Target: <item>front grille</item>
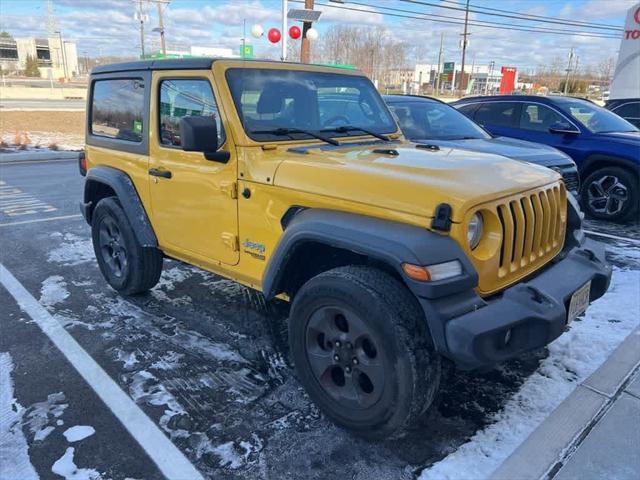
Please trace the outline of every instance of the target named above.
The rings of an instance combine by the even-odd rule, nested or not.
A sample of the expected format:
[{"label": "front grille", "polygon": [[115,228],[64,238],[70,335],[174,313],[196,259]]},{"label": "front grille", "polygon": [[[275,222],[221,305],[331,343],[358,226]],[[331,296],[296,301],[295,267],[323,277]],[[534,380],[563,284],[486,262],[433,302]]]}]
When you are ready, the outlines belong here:
[{"label": "front grille", "polygon": [[562,183],[531,192],[527,192],[511,198],[496,205],[503,233],[500,254],[498,277],[504,281],[520,274],[523,270],[530,271],[554,257],[562,246],[566,227],[566,192],[565,187]]},{"label": "front grille", "polygon": [[580,185],[579,176],[576,170],[572,170],[566,171],[561,172],[566,188],[566,190],[573,192],[578,192]]}]

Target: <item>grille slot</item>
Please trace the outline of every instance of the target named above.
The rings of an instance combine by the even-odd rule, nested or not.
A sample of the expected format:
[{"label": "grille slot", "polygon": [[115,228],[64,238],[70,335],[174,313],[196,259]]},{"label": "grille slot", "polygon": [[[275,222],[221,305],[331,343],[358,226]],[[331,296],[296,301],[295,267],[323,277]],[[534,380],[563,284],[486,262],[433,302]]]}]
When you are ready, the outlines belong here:
[{"label": "grille slot", "polygon": [[502,202],[496,206],[503,233],[499,264],[499,277],[503,278],[513,274],[526,267],[544,263],[551,257],[556,254],[562,244],[565,229],[566,215],[566,190],[563,184],[559,183],[551,187],[533,192],[529,192]]}]

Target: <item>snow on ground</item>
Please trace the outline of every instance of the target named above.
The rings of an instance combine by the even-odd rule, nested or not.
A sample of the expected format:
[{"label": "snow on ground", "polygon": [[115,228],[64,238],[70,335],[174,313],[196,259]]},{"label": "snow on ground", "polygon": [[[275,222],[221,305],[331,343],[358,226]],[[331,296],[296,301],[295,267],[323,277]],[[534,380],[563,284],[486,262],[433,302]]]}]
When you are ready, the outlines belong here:
[{"label": "snow on ground", "polygon": [[14,368],[11,357],[8,353],[0,353],[0,479],[17,479],[24,480],[39,479],[37,474],[29,459],[27,442],[22,431],[22,420],[25,410],[14,398],[13,385],[11,374]]},{"label": "snow on ground", "polygon": [[493,423],[483,430],[478,432],[465,444],[448,456],[422,472],[419,480],[456,480],[462,478],[487,478],[577,386],[599,367],[613,351],[639,323],[637,314],[640,310],[640,271],[615,268],[611,286],[607,294],[590,306],[584,318],[578,319],[572,324],[571,329],[548,346],[549,355],[541,364],[537,371],[528,378],[517,393],[493,419]]},{"label": "snow on ground", "polygon": [[91,426],[86,426],[76,425],[66,430],[63,434],[69,443],[73,443],[84,439],[94,434],[96,430]]},{"label": "snow on ground", "polygon": [[59,232],[51,233],[51,237],[58,239],[62,238],[62,241],[58,247],[52,249],[48,254],[48,261],[59,263],[65,266],[74,266],[91,261],[95,261],[95,256],[92,245],[90,240],[71,233],[67,233],[63,234]]},{"label": "snow on ground", "polygon": [[[63,403],[66,399],[65,395],[61,391],[53,394],[48,395],[46,401],[39,402],[35,403],[28,407],[25,414],[27,418],[26,422],[34,436],[34,441],[43,441],[55,428],[56,426],[49,424],[61,417],[68,405],[67,403]],[[56,425],[60,425],[55,421]]]},{"label": "snow on ground", "polygon": [[67,285],[62,276],[58,275],[47,277],[42,284],[40,302],[44,307],[50,307],[56,304],[63,302],[70,294],[66,287]]},{"label": "snow on ground", "polygon": [[94,469],[82,468],[77,467],[73,460],[75,449],[72,447],[68,447],[64,455],[54,463],[51,469],[52,472],[65,478],[65,480],[97,480],[102,478],[99,472]]}]

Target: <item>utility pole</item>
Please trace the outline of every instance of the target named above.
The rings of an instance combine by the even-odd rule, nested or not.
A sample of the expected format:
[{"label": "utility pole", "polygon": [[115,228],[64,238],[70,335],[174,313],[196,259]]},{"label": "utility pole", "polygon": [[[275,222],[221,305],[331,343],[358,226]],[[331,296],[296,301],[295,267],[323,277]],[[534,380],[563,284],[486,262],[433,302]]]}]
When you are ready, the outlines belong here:
[{"label": "utility pole", "polygon": [[159,1],[157,4],[157,7],[159,22],[159,29],[161,45],[161,49],[163,56],[166,56],[166,51],[165,36],[163,16],[163,11],[162,4]]},{"label": "utility pole", "polygon": [[141,54],[141,58],[144,58],[145,54],[144,41],[144,19],[143,4],[143,0],[138,0],[138,19],[140,23],[140,42]]},{"label": "utility pole", "polygon": [[[300,59],[301,63],[310,63],[310,43],[306,36],[308,31],[312,26],[312,22],[303,22],[303,28],[301,46],[301,55]],[[314,6],[314,0],[305,0],[305,9],[313,10]],[[288,33],[283,32],[283,38]]]},{"label": "utility pole", "polygon": [[579,57],[576,53],[575,57],[575,61],[573,69],[573,72],[571,76],[571,81],[574,85],[577,80],[578,75],[578,71]]},{"label": "utility pole", "polygon": [[282,34],[281,45],[282,49],[281,54],[281,60],[284,62],[287,58],[287,38],[288,34],[287,30],[288,26],[287,22],[288,8],[288,0],[282,0]]},{"label": "utility pole", "polygon": [[492,60],[490,63],[488,76],[485,85],[485,90],[484,94],[486,95],[488,94],[489,84],[492,80],[493,72],[495,64],[495,61]]},{"label": "utility pole", "polygon": [[440,46],[438,58],[437,75],[436,77],[435,92],[436,97],[439,93],[440,88],[441,72],[443,49],[444,33],[441,32],[440,39]]},{"label": "utility pole", "polygon": [[462,90],[466,87],[465,70],[465,57],[467,45],[468,27],[469,5],[469,0],[466,0],[465,15],[464,30],[462,42],[462,48],[461,71],[461,75],[459,85],[460,90]]},{"label": "utility pole", "polygon": [[563,93],[565,96],[567,95],[568,87],[569,73],[570,75],[572,62],[574,55],[574,49],[575,48],[571,47],[569,55],[568,66],[567,64],[566,75],[564,85]]}]

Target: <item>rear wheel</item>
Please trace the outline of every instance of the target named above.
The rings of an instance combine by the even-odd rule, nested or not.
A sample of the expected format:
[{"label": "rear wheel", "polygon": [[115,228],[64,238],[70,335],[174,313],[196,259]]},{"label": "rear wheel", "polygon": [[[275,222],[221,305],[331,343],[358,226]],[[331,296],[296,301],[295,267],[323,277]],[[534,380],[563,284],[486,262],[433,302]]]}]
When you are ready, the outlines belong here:
[{"label": "rear wheel", "polygon": [[107,281],[114,289],[124,295],[134,295],[148,290],[157,284],[161,273],[163,259],[162,252],[156,248],[142,247],[138,241],[120,204],[116,197],[108,197],[99,201],[93,213],[92,224],[92,239],[94,250],[100,270]]},{"label": "rear wheel", "polygon": [[583,184],[582,192],[582,205],[586,214],[592,218],[619,222],[628,220],[637,216],[640,192],[638,186],[638,179],[628,170],[618,167],[605,167],[595,171],[588,175]]},{"label": "rear wheel", "polygon": [[399,437],[406,433],[408,429],[431,404],[438,388],[440,376],[440,360],[433,350],[423,314],[413,295],[396,279],[387,273],[369,267],[349,266],[334,269],[314,277],[303,286],[294,299],[289,322],[291,354],[301,382],[313,400],[332,421],[358,434],[371,438]]}]

